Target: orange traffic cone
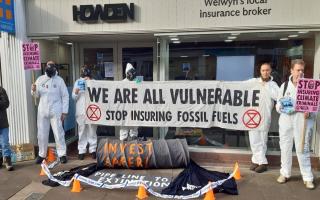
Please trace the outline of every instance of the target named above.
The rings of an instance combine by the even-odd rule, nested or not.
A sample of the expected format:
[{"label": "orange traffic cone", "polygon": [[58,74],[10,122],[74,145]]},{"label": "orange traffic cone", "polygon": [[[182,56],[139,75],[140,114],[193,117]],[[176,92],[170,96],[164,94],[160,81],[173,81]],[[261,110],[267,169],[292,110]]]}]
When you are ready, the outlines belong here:
[{"label": "orange traffic cone", "polygon": [[206,193],[204,199],[205,200],[215,200],[214,192],[213,191],[211,187],[210,190],[207,192]]},{"label": "orange traffic cone", "polygon": [[48,153],[46,161],[47,159],[47,162],[51,163],[49,162],[54,162],[56,160],[55,149],[53,147],[49,147],[48,149]]},{"label": "orange traffic cone", "polygon": [[80,181],[76,179],[74,179],[73,182],[73,184],[71,192],[80,192],[84,189],[81,187]]},{"label": "orange traffic cone", "polygon": [[204,135],[202,134],[199,140],[199,144],[202,145],[206,145],[207,141]]},{"label": "orange traffic cone", "polygon": [[239,167],[238,162],[236,162],[234,168],[234,172],[235,172],[234,176],[233,176],[235,180],[240,180],[241,178],[240,170]]},{"label": "orange traffic cone", "polygon": [[135,196],[139,199],[146,199],[148,197],[145,187],[142,185],[140,185],[138,190],[138,194]]}]

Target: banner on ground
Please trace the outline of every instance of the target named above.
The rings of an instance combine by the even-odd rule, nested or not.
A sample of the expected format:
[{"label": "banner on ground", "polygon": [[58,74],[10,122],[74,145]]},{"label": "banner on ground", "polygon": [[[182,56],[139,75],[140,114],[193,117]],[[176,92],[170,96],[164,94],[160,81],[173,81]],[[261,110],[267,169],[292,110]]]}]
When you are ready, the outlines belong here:
[{"label": "banner on ground", "polygon": [[23,51],[24,69],[27,70],[39,70],[41,69],[40,52],[40,48],[39,43],[35,42],[31,42],[27,43],[24,43],[22,46]]},{"label": "banner on ground", "polygon": [[112,169],[105,170],[105,169],[99,171],[95,173],[88,177],[91,179],[107,185],[112,185],[121,184],[126,185],[130,183],[131,182],[138,181],[142,181],[151,188],[155,191],[161,192],[164,188],[168,187],[170,183],[174,177],[156,176],[154,176],[146,174],[141,174],[137,173],[140,171],[132,171],[131,173],[128,171],[119,172],[119,170],[110,170]]},{"label": "banner on ground", "polygon": [[269,105],[272,99],[259,82],[232,82],[210,81],[162,81],[157,82],[111,81],[98,81],[92,80],[87,82],[86,97],[86,109],[87,123],[114,126],[139,126],[162,127],[199,127],[203,128],[216,127],[239,130],[263,130],[267,124],[265,120],[270,117]]},{"label": "banner on ground", "polygon": [[295,110],[301,112],[318,112],[319,108],[320,100],[320,80],[310,79],[306,79],[302,78],[304,79],[299,79],[298,84],[297,90],[296,101]]}]

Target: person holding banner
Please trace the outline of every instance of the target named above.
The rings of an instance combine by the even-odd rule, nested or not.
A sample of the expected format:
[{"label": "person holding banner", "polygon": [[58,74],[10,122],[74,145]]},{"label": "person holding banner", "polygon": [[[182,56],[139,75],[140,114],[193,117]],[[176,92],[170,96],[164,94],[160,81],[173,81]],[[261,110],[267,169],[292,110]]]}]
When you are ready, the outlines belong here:
[{"label": "person holding banner", "polygon": [[[280,90],[276,107],[278,112],[280,113],[279,124],[279,130],[281,157],[281,164],[280,175],[277,180],[278,183],[286,183],[289,179],[291,175],[292,159],[292,154],[293,142],[295,142],[296,153],[305,187],[308,189],[314,189],[312,169],[311,170],[310,152],[309,145],[313,128],[315,116],[311,113],[296,112],[294,108],[296,100],[297,83],[299,78],[303,77],[304,70],[305,66],[305,62],[300,59],[296,59],[291,62],[291,74],[288,81],[282,84]],[[302,132],[305,139],[303,145],[303,149],[300,147],[303,140]]]},{"label": "person holding banner", "polygon": [[94,160],[95,158],[96,160],[97,137],[96,133],[97,127],[96,125],[92,124],[85,124],[86,116],[85,99],[86,81],[92,79],[92,73],[91,69],[87,66],[85,66],[81,68],[81,78],[80,78],[75,82],[72,94],[72,98],[76,101],[76,120],[78,124],[78,138],[79,136],[78,145],[78,158],[79,160],[83,160],[86,152],[88,152],[87,151],[86,147],[89,142],[89,152]]},{"label": "person holding banner", "polygon": [[249,82],[254,81],[261,84],[268,94],[270,98],[267,102],[268,111],[266,114],[265,123],[267,123],[265,130],[261,131],[249,131],[249,139],[250,145],[252,152],[252,163],[249,169],[258,173],[261,173],[267,170],[267,166],[268,162],[266,156],[267,146],[268,134],[271,123],[271,115],[274,104],[274,101],[276,101],[278,96],[279,88],[276,82],[273,81],[273,77],[271,75],[272,67],[271,69],[271,64],[267,62],[263,62],[259,68],[260,77],[251,79],[250,78]]},{"label": "person holding banner", "polygon": [[39,164],[46,158],[47,154],[48,141],[50,126],[51,125],[56,143],[57,154],[58,154],[61,163],[67,163],[66,152],[65,133],[62,125],[65,118],[68,112],[69,104],[69,96],[67,88],[63,79],[58,75],[55,63],[52,61],[48,61],[45,70],[45,75],[40,76],[32,86],[31,89],[31,94],[35,97],[40,98],[38,109],[37,124],[38,132],[37,136],[38,136],[39,153],[36,159],[36,163]]},{"label": "person holding banner", "polygon": [[[136,140],[138,135],[138,127],[128,126],[123,126],[121,127],[120,128],[120,140],[123,141],[132,140]],[[135,81],[136,77],[136,71],[132,64],[128,63],[127,63],[125,71],[126,77],[123,81]],[[130,135],[130,139],[129,137]]]},{"label": "person holding banner", "polygon": [[14,169],[12,165],[11,158],[11,151],[9,141],[9,125],[6,111],[9,106],[10,103],[6,92],[4,88],[0,86],[0,168],[2,167],[3,161],[8,171],[12,171]]}]

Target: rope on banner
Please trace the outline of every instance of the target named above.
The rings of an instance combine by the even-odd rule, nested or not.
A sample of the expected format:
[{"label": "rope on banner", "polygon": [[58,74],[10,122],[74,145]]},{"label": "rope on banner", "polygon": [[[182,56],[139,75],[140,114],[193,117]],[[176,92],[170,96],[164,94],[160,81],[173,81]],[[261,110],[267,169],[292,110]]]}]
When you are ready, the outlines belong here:
[{"label": "rope on banner", "polygon": [[129,181],[125,183],[109,185],[109,184],[102,183],[92,179],[82,176],[78,174],[75,174],[71,180],[66,181],[62,181],[57,179],[53,177],[48,168],[48,167],[44,161],[41,165],[45,173],[48,177],[51,180],[58,183],[63,186],[68,187],[70,186],[73,180],[78,180],[83,183],[99,188],[110,189],[118,189],[128,187],[136,187],[143,186],[148,192],[154,196],[161,198],[174,199],[188,199],[197,198],[206,193],[212,188],[213,189],[221,185],[226,181],[232,178],[236,173],[239,169],[239,167],[237,164],[233,171],[228,178],[220,180],[215,182],[211,182],[206,185],[196,192],[192,194],[186,196],[180,195],[166,195],[159,193],[155,191],[151,188],[143,181],[139,180],[135,180]]}]

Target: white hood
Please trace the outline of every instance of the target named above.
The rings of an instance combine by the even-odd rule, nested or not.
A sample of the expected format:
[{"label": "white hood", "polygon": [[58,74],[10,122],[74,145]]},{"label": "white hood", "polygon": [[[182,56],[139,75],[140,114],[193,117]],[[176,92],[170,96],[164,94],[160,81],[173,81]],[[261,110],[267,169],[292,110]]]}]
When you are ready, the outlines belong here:
[{"label": "white hood", "polygon": [[131,65],[133,64],[127,63],[125,73],[127,73],[130,69],[135,68]]}]

